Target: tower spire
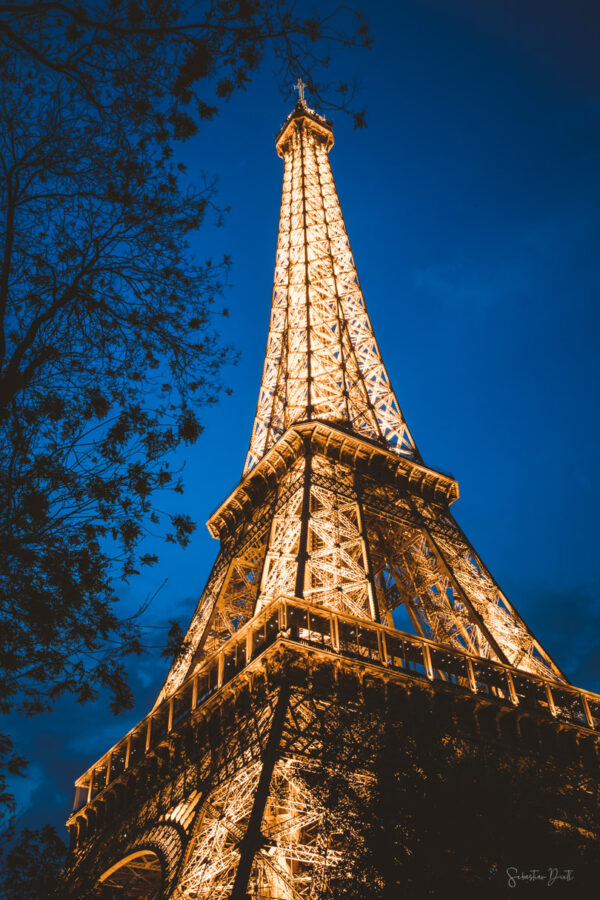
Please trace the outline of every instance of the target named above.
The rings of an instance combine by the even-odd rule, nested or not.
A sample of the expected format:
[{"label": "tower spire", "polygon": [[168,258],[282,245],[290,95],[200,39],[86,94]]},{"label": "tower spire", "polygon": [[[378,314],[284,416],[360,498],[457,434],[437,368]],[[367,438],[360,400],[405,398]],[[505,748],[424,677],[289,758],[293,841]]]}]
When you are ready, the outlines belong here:
[{"label": "tower spire", "polygon": [[308,85],[299,77],[294,89],[298,91],[299,102],[305,106],[305,97],[304,90]]},{"label": "tower spire", "polygon": [[420,457],[393,390],[370,323],[341,210],[328,156],[334,141],[331,123],[304,104],[304,82],[298,79],[299,102],[288,117],[276,139],[277,153],[285,161],[270,325],[261,387],[244,471],[248,473],[289,427],[297,422],[315,420],[333,422],[385,446],[401,456],[419,461]]}]

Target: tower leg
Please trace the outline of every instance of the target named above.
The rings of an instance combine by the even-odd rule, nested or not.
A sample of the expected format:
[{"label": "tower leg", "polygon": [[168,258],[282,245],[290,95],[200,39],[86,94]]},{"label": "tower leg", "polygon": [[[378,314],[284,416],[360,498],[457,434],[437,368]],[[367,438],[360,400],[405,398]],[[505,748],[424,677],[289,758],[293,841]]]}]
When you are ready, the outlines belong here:
[{"label": "tower leg", "polygon": [[255,854],[262,841],[261,827],[265,806],[269,793],[270,786],[277,755],[277,751],[281,738],[291,691],[285,681],[280,688],[272,723],[264,753],[262,767],[246,832],[240,843],[240,859],[238,865],[231,895],[231,900],[246,900],[248,884]]}]

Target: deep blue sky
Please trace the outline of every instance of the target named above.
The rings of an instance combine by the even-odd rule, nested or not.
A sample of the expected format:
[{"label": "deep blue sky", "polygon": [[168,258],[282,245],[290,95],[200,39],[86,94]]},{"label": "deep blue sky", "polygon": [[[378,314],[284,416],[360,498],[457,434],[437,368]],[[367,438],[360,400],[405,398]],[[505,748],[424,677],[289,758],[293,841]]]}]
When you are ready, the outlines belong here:
[{"label": "deep blue sky", "polygon": [[[356,132],[343,115],[336,116],[332,164],[366,300],[385,362],[409,425],[427,464],[455,474],[462,492],[454,513],[509,597],[575,683],[600,691],[600,624],[598,527],[598,370],[600,191],[600,106],[599,21],[594,2],[511,0],[407,0],[395,3],[379,0],[368,5],[375,47],[334,56],[332,77],[360,81],[359,105],[367,106],[368,129]],[[288,110],[268,69],[184,149],[190,172],[219,173],[219,202],[232,207],[223,229],[200,232],[195,249],[200,258],[230,252],[235,262],[222,332],[243,354],[226,378],[234,393],[205,416],[205,435],[186,457],[187,508],[201,526],[187,551],[166,547],[158,567],[122,589],[125,604],[135,605],[167,579],[148,613],[154,624],[176,615],[187,625],[218,548],[201,523],[239,481],[259,388],[268,323],[282,172],[273,139]],[[133,665],[132,680],[138,700],[135,711],[116,720],[99,704],[82,708],[65,700],[53,715],[18,725],[20,748],[32,761],[29,780],[18,787],[24,825],[62,824],[71,806],[73,780],[148,711],[166,673],[164,661],[148,657]]]}]

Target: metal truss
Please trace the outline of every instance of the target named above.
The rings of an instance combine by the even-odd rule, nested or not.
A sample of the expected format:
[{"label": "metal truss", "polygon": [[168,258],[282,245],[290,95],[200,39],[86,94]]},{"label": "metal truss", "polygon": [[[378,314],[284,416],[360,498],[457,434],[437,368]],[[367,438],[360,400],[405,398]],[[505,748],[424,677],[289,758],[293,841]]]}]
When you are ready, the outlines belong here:
[{"label": "metal truss", "polygon": [[[278,509],[273,520],[261,587],[258,599],[257,610],[283,592],[302,596],[314,603],[340,611],[372,618],[373,597],[365,567],[366,547],[360,524],[360,511],[352,485],[352,473],[343,467],[334,467],[326,458],[308,457],[295,463],[288,476],[296,484],[296,489],[287,502]],[[350,496],[323,484],[323,473],[328,473],[335,485],[347,484]]]},{"label": "metal truss", "polygon": [[266,550],[266,536],[268,535],[274,497],[268,497],[266,502],[255,509],[249,519],[221,548],[197,608],[193,616],[180,652],[173,664],[164,686],[157,699],[157,704],[179,686],[186,676],[197,658],[205,656],[223,643],[248,620],[253,613]]},{"label": "metal truss", "polygon": [[[405,608],[414,633],[485,659],[498,660],[533,674],[564,681],[561,672],[502,593],[452,517],[447,505],[428,501],[416,493],[359,473],[354,465],[341,463],[319,453],[303,452],[280,477],[275,500],[270,494],[226,539],[208,587],[186,639],[185,654],[171,672],[161,699],[180,684],[208,654],[223,646],[242,625],[282,594],[299,597],[329,610],[393,625],[397,611]],[[265,526],[257,532],[257,520]]]},{"label": "metal truss", "polygon": [[404,605],[416,633],[467,651],[479,657],[497,659],[534,674],[564,680],[560,671],[498,587],[466,539],[448,509],[424,502],[420,497],[395,498],[388,488],[388,504],[398,509],[403,502],[408,516],[398,524],[386,516],[367,514],[369,542],[375,565],[381,611],[391,616],[399,606]]},{"label": "metal truss", "polygon": [[110,890],[112,895],[117,894],[122,894],[133,900],[145,900],[156,895],[160,887],[162,872],[162,868],[158,856],[152,851],[140,851],[131,854],[111,867],[100,877],[100,883],[105,890]]},{"label": "metal truss", "polygon": [[281,501],[277,504],[271,521],[268,547],[263,570],[257,607],[259,609],[282,592],[294,594],[297,580],[297,563],[302,529],[303,511],[305,500],[305,460],[298,459],[282,481]]},{"label": "metal truss", "polygon": [[[262,818],[261,831],[264,840],[255,857],[248,891],[257,900],[304,900],[315,895],[315,888],[323,883],[326,871],[340,864],[342,855],[339,848],[335,849],[335,835],[326,832],[324,825],[325,810],[321,809],[306,781],[305,772],[309,764],[293,758],[279,760],[275,767],[269,795]],[[260,775],[261,763],[255,763],[237,772],[233,778],[210,793],[205,801],[179,887],[180,896],[192,900],[223,900],[230,898],[240,855],[239,847],[248,825]]]},{"label": "metal truss", "polygon": [[397,453],[416,459],[418,454],[385,370],[364,302],[327,154],[334,140],[329,123],[300,104],[278,138],[277,148],[285,163],[270,326],[262,380],[245,472],[251,470],[291,424],[314,418],[347,422],[359,434],[384,442]]}]

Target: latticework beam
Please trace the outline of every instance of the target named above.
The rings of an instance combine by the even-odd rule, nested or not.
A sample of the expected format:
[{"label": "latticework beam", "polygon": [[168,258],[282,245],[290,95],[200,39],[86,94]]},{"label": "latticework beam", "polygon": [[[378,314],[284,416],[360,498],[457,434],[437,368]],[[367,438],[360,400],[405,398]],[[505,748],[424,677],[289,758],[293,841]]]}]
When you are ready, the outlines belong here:
[{"label": "latticework beam", "polygon": [[387,375],[367,313],[327,154],[333,142],[331,129],[326,121],[299,103],[278,140],[278,150],[285,164],[270,327],[261,387],[245,471],[249,471],[292,424],[315,418],[348,423],[356,433],[381,441],[400,454],[417,460],[418,454]]}]

